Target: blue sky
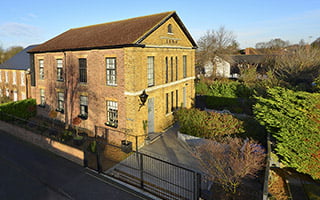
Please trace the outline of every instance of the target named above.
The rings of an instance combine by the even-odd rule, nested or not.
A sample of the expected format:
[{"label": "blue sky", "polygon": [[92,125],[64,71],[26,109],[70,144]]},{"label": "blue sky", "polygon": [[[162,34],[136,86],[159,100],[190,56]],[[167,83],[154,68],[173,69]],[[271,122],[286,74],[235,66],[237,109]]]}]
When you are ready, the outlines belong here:
[{"label": "blue sky", "polygon": [[288,40],[292,43],[298,43],[301,38],[310,43],[320,36],[320,0],[183,0],[163,0],[159,1],[145,0],[121,0],[117,1],[99,0],[28,0],[13,0],[1,2],[0,9],[0,46],[7,48],[11,46],[18,45],[26,47],[31,44],[38,44],[46,41],[69,29],[84,26],[129,18],[163,12],[175,10],[196,41],[208,30],[212,29],[217,30],[220,26],[224,26],[228,30],[233,31],[237,40],[242,48],[249,47],[254,47],[257,42],[269,41],[270,39],[279,38],[284,40]]}]

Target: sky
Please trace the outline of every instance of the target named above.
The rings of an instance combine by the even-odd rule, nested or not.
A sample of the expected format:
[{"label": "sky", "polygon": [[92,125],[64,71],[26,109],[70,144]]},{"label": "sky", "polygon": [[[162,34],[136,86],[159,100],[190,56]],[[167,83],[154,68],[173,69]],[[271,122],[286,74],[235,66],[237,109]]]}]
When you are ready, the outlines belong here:
[{"label": "sky", "polygon": [[26,47],[33,44],[40,44],[70,29],[90,25],[120,20],[135,17],[170,11],[176,11],[178,15],[193,37],[195,42],[209,30],[218,30],[222,25],[227,30],[233,32],[241,48],[254,47],[257,42],[266,42],[276,38],[280,38],[293,44],[298,43],[302,38],[306,43],[310,43],[320,36],[320,0],[173,0],[161,0],[157,1],[149,0],[120,0],[118,1],[102,0],[10,0],[8,1],[2,1],[0,5],[0,47],[6,49],[12,46],[21,46]]}]

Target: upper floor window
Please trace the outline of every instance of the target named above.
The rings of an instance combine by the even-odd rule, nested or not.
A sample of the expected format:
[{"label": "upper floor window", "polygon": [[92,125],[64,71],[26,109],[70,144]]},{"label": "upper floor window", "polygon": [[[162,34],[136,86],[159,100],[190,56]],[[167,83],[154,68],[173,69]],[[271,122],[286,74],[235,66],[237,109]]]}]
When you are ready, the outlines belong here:
[{"label": "upper floor window", "polygon": [[174,74],[173,73],[174,69],[173,71],[173,65],[174,65],[173,61],[173,57],[171,57],[170,60],[170,67],[171,71],[170,69],[171,73],[170,71],[171,77],[171,83],[173,80]]},{"label": "upper floor window", "polygon": [[178,80],[178,57],[175,57],[175,71],[176,73],[175,76],[176,74],[175,79]]},{"label": "upper floor window", "polygon": [[63,66],[62,59],[58,59],[56,60],[57,68],[57,81],[63,81]]},{"label": "upper floor window", "polygon": [[26,72],[22,71],[20,73],[20,82],[21,86],[24,86],[25,84],[25,73]]},{"label": "upper floor window", "polygon": [[171,34],[173,33],[172,28],[172,24],[169,24],[168,27],[168,33]]},{"label": "upper floor window", "polygon": [[13,71],[12,74],[13,77],[12,82],[13,85],[16,85],[16,71]]},{"label": "upper floor window", "polygon": [[165,60],[165,66],[166,64],[165,69],[165,82],[168,83],[168,74],[169,68],[168,70],[169,66],[167,65],[169,65],[168,61],[168,57],[166,57]]},{"label": "upper floor window", "polygon": [[87,83],[87,59],[84,58],[80,58],[79,61],[79,79],[80,83]]},{"label": "upper floor window", "polygon": [[5,71],[5,82],[8,83],[9,82],[8,71]]},{"label": "upper floor window", "polygon": [[106,79],[107,85],[114,86],[118,85],[117,84],[116,73],[116,58],[112,57],[114,58],[106,58]]},{"label": "upper floor window", "polygon": [[80,96],[80,114],[79,118],[80,117],[83,119],[87,119],[88,117],[88,97],[86,96]]},{"label": "upper floor window", "polygon": [[39,79],[43,80],[44,78],[44,61],[43,60],[39,60]]},{"label": "upper floor window", "polygon": [[154,86],[155,82],[154,84],[154,56],[148,56],[147,76],[148,80],[148,84],[149,88],[150,86]]},{"label": "upper floor window", "polygon": [[187,57],[185,54],[183,57],[183,78],[186,78],[187,76]]}]

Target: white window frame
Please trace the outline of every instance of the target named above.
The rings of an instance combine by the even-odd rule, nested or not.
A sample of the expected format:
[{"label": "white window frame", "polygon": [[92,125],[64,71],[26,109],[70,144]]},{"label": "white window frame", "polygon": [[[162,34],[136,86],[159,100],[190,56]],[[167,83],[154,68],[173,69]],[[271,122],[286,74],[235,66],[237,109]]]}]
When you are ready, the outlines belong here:
[{"label": "white window frame", "polygon": [[5,71],[5,82],[8,83],[9,82],[8,71]]},{"label": "white window frame", "polygon": [[106,60],[106,82],[108,86],[117,86],[117,64],[116,57],[107,57]]},{"label": "white window frame", "polygon": [[107,121],[106,125],[109,126],[116,128],[118,127],[118,103],[117,101],[113,101],[107,100],[106,105],[107,103]]},{"label": "white window frame", "polygon": [[41,59],[39,61],[39,78],[40,80],[44,80],[44,61],[45,60]]},{"label": "white window frame", "polygon": [[64,81],[63,74],[63,60],[61,59],[56,59],[57,76],[57,81]]},{"label": "white window frame", "polygon": [[42,87],[40,90],[40,106],[44,107],[46,103],[45,98],[45,91]]},{"label": "white window frame", "polygon": [[80,117],[87,119],[88,117],[88,96],[85,96],[81,95],[80,98]]},{"label": "white window frame", "polygon": [[22,71],[20,73],[20,84],[21,86],[25,86],[25,73],[26,72]]},{"label": "white window frame", "polygon": [[16,71],[12,71],[12,77],[13,75],[12,84],[15,85],[16,85]]},{"label": "white window frame", "polygon": [[147,59],[148,60],[147,63],[148,61],[147,68],[147,75],[148,83],[148,87],[154,86],[155,85],[154,74],[154,68],[155,70],[154,63],[154,56],[148,56]]}]

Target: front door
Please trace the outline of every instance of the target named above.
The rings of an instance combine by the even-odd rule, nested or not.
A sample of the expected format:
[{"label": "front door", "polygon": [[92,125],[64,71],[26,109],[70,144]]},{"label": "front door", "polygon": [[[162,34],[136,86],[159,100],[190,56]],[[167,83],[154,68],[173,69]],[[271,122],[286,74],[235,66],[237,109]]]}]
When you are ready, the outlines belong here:
[{"label": "front door", "polygon": [[148,133],[150,133],[154,132],[154,98],[149,98],[148,101]]}]

